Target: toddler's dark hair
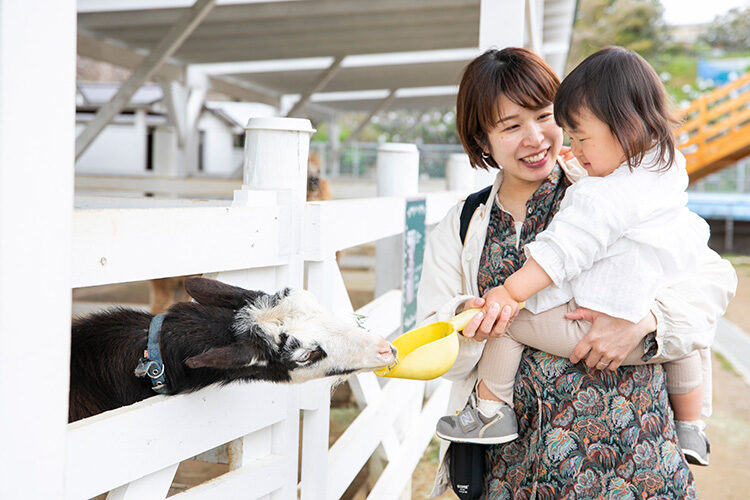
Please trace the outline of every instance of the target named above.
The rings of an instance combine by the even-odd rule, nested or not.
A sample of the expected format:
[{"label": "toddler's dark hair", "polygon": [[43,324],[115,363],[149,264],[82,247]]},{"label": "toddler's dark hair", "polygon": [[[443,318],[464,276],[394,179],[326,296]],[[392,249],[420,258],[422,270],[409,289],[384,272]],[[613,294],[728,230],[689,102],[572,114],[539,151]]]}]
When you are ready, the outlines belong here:
[{"label": "toddler's dark hair", "polygon": [[640,165],[646,152],[653,147],[658,147],[659,158],[665,163],[664,171],[674,164],[676,144],[672,129],[677,123],[670,111],[668,98],[656,72],[640,55],[621,47],[608,47],[589,56],[563,79],[554,99],[554,113],[557,124],[563,128],[576,129],[579,114],[584,107],[609,127],[624,151],[629,168],[633,169]]}]

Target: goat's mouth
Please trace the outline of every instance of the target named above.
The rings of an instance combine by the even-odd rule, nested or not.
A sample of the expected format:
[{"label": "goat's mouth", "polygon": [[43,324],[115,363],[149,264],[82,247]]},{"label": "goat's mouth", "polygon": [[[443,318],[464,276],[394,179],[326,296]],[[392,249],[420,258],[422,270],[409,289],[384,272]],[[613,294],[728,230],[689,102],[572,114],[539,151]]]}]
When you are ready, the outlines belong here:
[{"label": "goat's mouth", "polygon": [[349,369],[343,369],[335,368],[329,370],[325,373],[325,377],[345,376],[354,373],[359,372],[365,370]]},{"label": "goat's mouth", "polygon": [[390,365],[396,362],[398,355],[398,350],[392,343],[388,343],[380,349],[377,354],[377,358],[372,366],[368,366],[365,370],[372,371],[380,369]]},{"label": "goat's mouth", "polygon": [[389,343],[388,344],[388,348],[381,349],[374,358],[365,362],[357,368],[338,369],[336,368],[329,370],[326,374],[326,376],[347,375],[354,373],[362,373],[375,371],[391,365],[397,362],[398,351],[396,347]]}]

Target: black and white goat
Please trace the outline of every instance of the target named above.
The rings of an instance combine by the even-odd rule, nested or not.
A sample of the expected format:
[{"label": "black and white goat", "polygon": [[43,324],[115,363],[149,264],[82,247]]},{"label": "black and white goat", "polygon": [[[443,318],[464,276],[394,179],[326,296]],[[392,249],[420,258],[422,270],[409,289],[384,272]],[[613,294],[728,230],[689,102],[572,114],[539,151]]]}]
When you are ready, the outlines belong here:
[{"label": "black and white goat", "polygon": [[[337,376],[376,369],[395,361],[395,348],[382,338],[361,330],[352,318],[348,321],[328,313],[309,291],[286,289],[274,295],[243,289],[205,278],[189,278],[185,284],[187,291],[197,301],[177,303],[170,307],[162,323],[159,343],[165,371],[166,395],[190,392],[213,384],[257,380],[298,383],[317,378]],[[138,378],[134,372],[147,345],[148,330],[153,316],[147,313],[128,309],[117,309],[74,320],[72,328],[69,419],[73,421],[136,402],[154,395],[150,378]]]}]

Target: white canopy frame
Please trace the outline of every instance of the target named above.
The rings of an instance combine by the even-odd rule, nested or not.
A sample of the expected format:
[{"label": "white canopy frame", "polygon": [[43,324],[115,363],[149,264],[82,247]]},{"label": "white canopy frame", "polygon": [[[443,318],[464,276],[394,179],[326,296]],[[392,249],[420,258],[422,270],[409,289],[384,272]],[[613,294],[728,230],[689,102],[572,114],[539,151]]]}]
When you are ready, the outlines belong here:
[{"label": "white canopy frame", "polygon": [[[203,41],[198,48],[189,40],[191,47],[176,54],[180,61],[166,66],[158,75],[175,78],[185,74],[186,68],[208,75],[207,87],[237,99],[263,102],[277,107],[282,115],[327,119],[345,111],[362,111],[371,115],[388,93],[396,90],[389,107],[452,106],[456,94],[435,92],[429,79],[436,76],[424,70],[431,67],[443,74],[455,76],[462,66],[488,47],[526,46],[544,56],[558,73],[562,73],[567,54],[576,4],[575,0],[424,0],[366,2],[342,0],[337,2],[297,1],[279,3],[236,0],[218,0],[213,12],[195,33]],[[175,18],[179,7],[187,7],[190,1],[170,2],[158,0],[111,0],[104,2],[79,0],[82,23],[79,39],[82,54],[131,67],[138,56],[133,51],[91,36],[111,32],[116,40],[118,35],[130,46],[153,37],[161,25]],[[343,37],[330,31],[366,31],[368,22],[394,23],[417,11],[421,22],[408,32],[420,35],[443,34],[435,49],[413,51],[420,43],[407,44],[395,50],[377,52],[377,47],[394,48],[387,33],[368,42],[363,39],[347,44],[336,43]],[[246,40],[255,40],[256,30],[269,40],[269,56],[253,60],[238,60],[228,34],[237,33],[236,47],[247,45]],[[308,34],[298,40],[293,37],[280,41],[274,35],[293,28]],[[463,27],[460,34],[450,31],[458,26],[474,26],[474,42],[467,45]],[[231,22],[252,13],[253,33]],[[368,87],[376,78],[367,76],[382,74],[385,68],[393,68],[380,87]],[[297,43],[299,57],[272,58],[273,54],[291,54],[288,43]],[[330,46],[329,56],[303,57],[307,53],[324,50]],[[348,19],[340,30],[330,30],[329,24]],[[438,70],[438,63],[452,63],[451,69]],[[363,91],[360,96],[353,94],[332,94],[341,91]],[[440,88],[457,81],[434,83]],[[368,91],[379,90],[380,94],[374,98]],[[147,18],[141,16],[147,9],[151,9]],[[283,103],[293,103],[286,112]],[[306,16],[303,26],[298,20]],[[455,48],[445,48],[453,42]],[[207,63],[207,53],[213,60]]]}]

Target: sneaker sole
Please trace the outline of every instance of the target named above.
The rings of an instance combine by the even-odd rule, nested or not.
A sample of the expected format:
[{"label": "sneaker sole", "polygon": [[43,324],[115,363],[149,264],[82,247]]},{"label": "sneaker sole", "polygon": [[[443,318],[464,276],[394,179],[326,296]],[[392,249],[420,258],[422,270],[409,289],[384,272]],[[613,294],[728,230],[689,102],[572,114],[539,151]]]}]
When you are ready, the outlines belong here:
[{"label": "sneaker sole", "polygon": [[690,464],[704,466],[708,466],[709,464],[708,460],[704,460],[700,455],[695,452],[691,450],[683,449],[683,452],[688,463]]},{"label": "sneaker sole", "polygon": [[501,444],[512,441],[518,438],[519,435],[517,433],[510,435],[492,438],[460,438],[443,435],[436,431],[435,435],[439,438],[450,442],[463,443],[482,444],[484,445]]}]

